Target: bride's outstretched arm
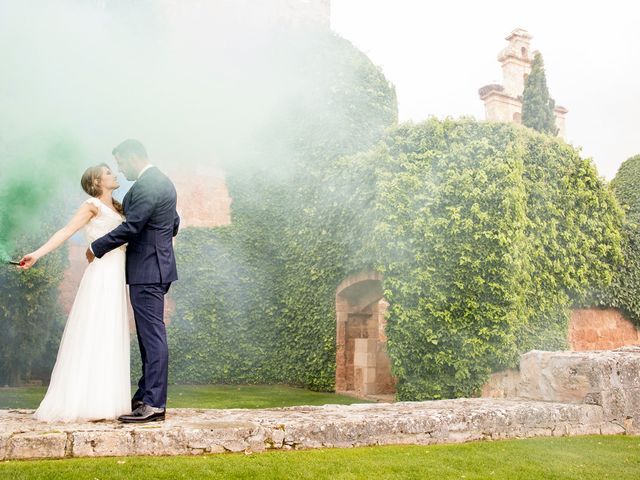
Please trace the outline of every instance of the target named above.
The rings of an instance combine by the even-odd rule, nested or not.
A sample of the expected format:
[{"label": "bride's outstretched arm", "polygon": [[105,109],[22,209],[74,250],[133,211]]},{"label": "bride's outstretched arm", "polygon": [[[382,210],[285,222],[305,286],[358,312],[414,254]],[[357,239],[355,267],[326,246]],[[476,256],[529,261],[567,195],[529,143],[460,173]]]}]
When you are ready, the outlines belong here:
[{"label": "bride's outstretched arm", "polygon": [[84,203],[65,226],[55,233],[48,241],[35,251],[24,256],[20,262],[20,268],[25,270],[30,268],[42,257],[59,247],[75,233],[89,222],[97,213],[97,207],[89,203]]}]

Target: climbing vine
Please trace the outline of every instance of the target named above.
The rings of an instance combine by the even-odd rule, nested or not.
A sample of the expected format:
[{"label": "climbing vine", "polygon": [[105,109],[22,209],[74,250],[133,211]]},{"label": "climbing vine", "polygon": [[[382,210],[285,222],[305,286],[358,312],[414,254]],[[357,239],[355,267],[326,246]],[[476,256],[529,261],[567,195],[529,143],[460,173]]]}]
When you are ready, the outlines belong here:
[{"label": "climbing vine", "polygon": [[[390,303],[387,329],[388,349],[400,399],[411,400],[474,395],[491,371],[515,365],[520,353],[533,348],[562,348],[566,341],[567,312],[572,300],[593,285],[607,285],[621,257],[621,209],[591,163],[563,141],[515,125],[461,120],[429,120],[420,124],[396,125],[394,89],[364,56],[338,38],[329,38],[325,55],[336,55],[336,71],[315,74],[312,62],[303,64],[316,99],[277,122],[278,149],[257,149],[270,154],[258,165],[229,172],[228,183],[233,202],[231,227],[183,232],[177,249],[182,280],[176,284],[177,313],[169,330],[172,353],[172,379],[183,382],[283,382],[320,390],[333,390],[335,373],[335,289],[351,273],[374,268],[383,274],[386,300]],[[339,109],[323,108],[334,99]]]}]

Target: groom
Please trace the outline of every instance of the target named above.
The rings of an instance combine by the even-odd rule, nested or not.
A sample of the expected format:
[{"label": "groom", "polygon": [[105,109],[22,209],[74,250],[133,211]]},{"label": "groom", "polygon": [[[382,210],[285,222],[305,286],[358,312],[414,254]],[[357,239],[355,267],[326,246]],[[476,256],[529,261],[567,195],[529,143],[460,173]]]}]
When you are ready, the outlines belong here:
[{"label": "groom", "polygon": [[144,146],[138,140],[128,139],[117,146],[112,152],[120,170],[128,180],[135,182],[123,199],[123,207],[126,218],[125,222],[104,236],[93,242],[87,251],[87,259],[91,262],[94,257],[100,258],[110,251],[127,243],[126,258],[126,277],[133,309],[142,362],[142,373],[137,390],[132,399],[132,414],[119,416],[118,420],[125,423],[140,423],[165,420],[168,374],[168,351],[164,318],[164,297],[173,281],[177,280],[177,271],[172,242],[172,238],[177,234],[180,220],[176,210],[177,197],[175,187],[168,177],[150,163]]}]

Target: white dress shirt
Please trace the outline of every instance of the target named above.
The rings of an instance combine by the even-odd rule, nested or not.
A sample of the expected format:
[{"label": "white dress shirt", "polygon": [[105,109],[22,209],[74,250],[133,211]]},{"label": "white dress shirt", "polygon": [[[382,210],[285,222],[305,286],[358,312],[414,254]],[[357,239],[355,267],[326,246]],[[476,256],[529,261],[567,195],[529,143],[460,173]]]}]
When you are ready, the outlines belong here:
[{"label": "white dress shirt", "polygon": [[150,168],[154,166],[152,164],[148,164],[150,165],[145,166],[140,172],[137,178],[138,181],[143,174],[145,172]]}]

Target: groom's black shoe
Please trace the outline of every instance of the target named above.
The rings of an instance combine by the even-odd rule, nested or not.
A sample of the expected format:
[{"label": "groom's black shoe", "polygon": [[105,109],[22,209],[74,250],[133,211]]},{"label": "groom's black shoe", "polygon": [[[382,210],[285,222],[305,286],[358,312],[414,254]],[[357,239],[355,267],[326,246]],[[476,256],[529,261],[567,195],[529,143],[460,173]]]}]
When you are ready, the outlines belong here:
[{"label": "groom's black shoe", "polygon": [[143,405],[143,401],[142,400],[132,399],[131,402],[131,411],[133,412],[141,406]]},{"label": "groom's black shoe", "polygon": [[118,420],[123,423],[142,423],[158,421],[165,421],[165,409],[154,407],[143,403],[139,407],[130,414],[118,417]]}]

